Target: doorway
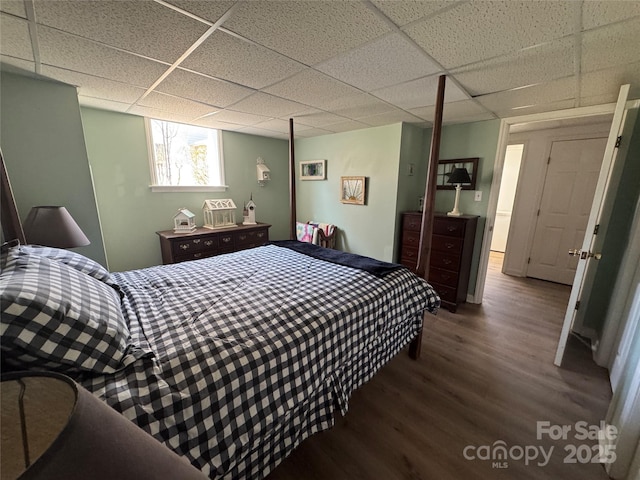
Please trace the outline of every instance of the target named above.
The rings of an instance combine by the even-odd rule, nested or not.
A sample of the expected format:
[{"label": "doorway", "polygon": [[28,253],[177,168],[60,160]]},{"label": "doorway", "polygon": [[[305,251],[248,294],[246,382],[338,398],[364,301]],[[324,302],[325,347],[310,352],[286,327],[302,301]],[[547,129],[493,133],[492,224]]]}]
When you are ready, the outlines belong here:
[{"label": "doorway", "polygon": [[[501,182],[493,234],[491,245],[491,252],[498,252],[503,254],[506,250],[509,231],[515,198],[520,169],[524,148],[524,144],[514,144],[507,146]],[[502,257],[498,255],[493,255],[494,260]]]}]

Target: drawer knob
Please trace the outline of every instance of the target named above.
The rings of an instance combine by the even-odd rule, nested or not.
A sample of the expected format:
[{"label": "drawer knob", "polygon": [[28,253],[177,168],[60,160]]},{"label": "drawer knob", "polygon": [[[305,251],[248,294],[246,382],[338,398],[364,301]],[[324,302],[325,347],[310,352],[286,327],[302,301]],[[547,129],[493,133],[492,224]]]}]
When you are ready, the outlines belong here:
[{"label": "drawer knob", "polygon": [[452,263],[452,260],[448,259],[444,259],[442,260],[443,264],[448,265]]},{"label": "drawer knob", "polygon": [[231,238],[229,237],[222,237],[222,241],[226,243],[229,243],[231,240]]},{"label": "drawer knob", "polygon": [[246,235],[239,235],[239,239],[241,240],[245,240],[246,239]]},{"label": "drawer knob", "polygon": [[198,244],[202,241],[199,239],[194,239],[193,242],[194,244]]},{"label": "drawer knob", "polygon": [[258,232],[257,235],[258,238],[260,238],[264,237],[264,232]]},{"label": "drawer knob", "polygon": [[181,244],[180,247],[181,249],[186,250],[190,248],[189,244]]},{"label": "drawer knob", "polygon": [[454,248],[455,245],[451,243],[446,243],[445,245],[447,249],[451,249]]},{"label": "drawer knob", "polygon": [[200,258],[202,255],[202,253],[198,253],[200,252],[196,253],[192,256],[195,258]]},{"label": "drawer knob", "polygon": [[206,246],[211,246],[213,243],[213,241],[211,240],[207,240],[204,242]]},{"label": "drawer knob", "polygon": [[456,230],[457,228],[454,226],[448,226],[447,229],[449,232],[452,232]]}]

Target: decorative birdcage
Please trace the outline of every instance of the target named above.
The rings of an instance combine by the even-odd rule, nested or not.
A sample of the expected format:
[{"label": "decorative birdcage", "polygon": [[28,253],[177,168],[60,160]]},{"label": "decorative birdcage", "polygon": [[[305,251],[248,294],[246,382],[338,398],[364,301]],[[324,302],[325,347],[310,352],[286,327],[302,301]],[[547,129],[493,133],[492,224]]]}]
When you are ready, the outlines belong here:
[{"label": "decorative birdcage", "polygon": [[180,233],[191,232],[196,229],[195,220],[195,214],[189,210],[185,208],[180,208],[177,213],[174,217],[174,233]]},{"label": "decorative birdcage", "polygon": [[211,229],[231,227],[236,226],[235,215],[236,206],[232,199],[210,199],[204,201],[203,207],[204,219],[204,227]]}]

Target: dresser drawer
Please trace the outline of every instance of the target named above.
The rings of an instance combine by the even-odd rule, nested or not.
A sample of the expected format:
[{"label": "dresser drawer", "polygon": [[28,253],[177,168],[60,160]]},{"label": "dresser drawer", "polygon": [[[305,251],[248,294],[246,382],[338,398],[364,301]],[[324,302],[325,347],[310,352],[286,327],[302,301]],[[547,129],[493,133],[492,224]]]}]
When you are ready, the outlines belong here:
[{"label": "dresser drawer", "polygon": [[443,269],[457,272],[459,270],[460,262],[460,256],[452,253],[445,253],[436,251],[432,251],[430,258],[430,266]]},{"label": "dresser drawer", "polygon": [[465,224],[459,220],[442,217],[435,217],[433,227],[433,234],[448,236],[463,237],[465,229]]},{"label": "dresser drawer", "polygon": [[215,251],[202,251],[198,252],[193,252],[189,254],[175,255],[175,263],[180,262],[192,260],[196,260],[205,258],[213,256],[218,253]]},{"label": "dresser drawer", "polygon": [[417,248],[419,245],[420,235],[420,231],[411,231],[407,230],[409,231],[404,231],[402,237],[402,241],[403,249],[407,247],[413,247]]},{"label": "dresser drawer", "polygon": [[236,234],[234,233],[226,233],[218,235],[218,244],[220,251],[230,248],[234,247],[236,242],[235,240]]},{"label": "dresser drawer", "polygon": [[436,268],[429,268],[429,281],[447,286],[456,289],[458,282],[458,274],[455,272],[440,269]]},{"label": "dresser drawer", "polygon": [[454,253],[458,253],[461,251],[463,243],[463,238],[450,237],[439,235],[434,234],[432,238],[432,250],[441,252]]},{"label": "dresser drawer", "polygon": [[404,260],[414,261],[417,260],[418,256],[418,247],[409,247],[403,246],[401,254],[401,259]]},{"label": "dresser drawer", "polygon": [[268,232],[265,228],[265,230],[242,232],[237,232],[235,239],[236,246],[250,248],[254,246],[262,245],[268,241]]},{"label": "dresser drawer", "polygon": [[210,238],[207,237],[203,238],[197,238],[172,241],[172,248],[175,255],[183,255],[188,253],[197,252],[210,249],[213,249],[217,247],[217,238],[213,237]]},{"label": "dresser drawer", "polygon": [[438,295],[440,296],[441,300],[445,302],[456,303],[457,299],[456,288],[433,282],[429,278],[428,283],[432,285]]},{"label": "dresser drawer", "polygon": [[417,215],[413,215],[406,214],[403,216],[402,229],[406,232],[408,230],[420,232],[421,228],[421,216],[416,214]]}]

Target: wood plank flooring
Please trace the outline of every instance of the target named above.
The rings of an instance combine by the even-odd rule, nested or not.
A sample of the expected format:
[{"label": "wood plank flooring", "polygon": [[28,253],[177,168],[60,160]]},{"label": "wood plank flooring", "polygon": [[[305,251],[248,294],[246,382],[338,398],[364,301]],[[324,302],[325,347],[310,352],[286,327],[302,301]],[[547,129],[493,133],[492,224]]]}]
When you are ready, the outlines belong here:
[{"label": "wood plank flooring", "polygon": [[[605,417],[611,394],[606,371],[593,363],[588,349],[577,341],[568,346],[569,359],[561,370],[552,365],[570,287],[538,280],[515,278],[500,273],[501,255],[493,253],[482,305],[462,304],[455,315],[443,309],[435,316],[427,315],[420,360],[412,361],[404,351],[382,368],[374,378],[353,394],[347,416],[338,418],[335,428],[310,437],[268,476],[268,480],[383,479],[519,479],[608,479],[600,464],[565,463],[567,445],[589,445],[589,451],[598,441],[575,439],[575,423],[581,421],[596,424]],[[525,459],[507,458],[507,468],[492,468],[492,460],[466,459],[463,453],[466,446],[492,446],[502,440],[508,447],[537,447],[539,457],[525,465]],[[546,420],[552,424],[572,426],[566,441],[536,438],[536,422]],[[547,466],[538,466],[543,461],[539,448],[553,449]]]}]

